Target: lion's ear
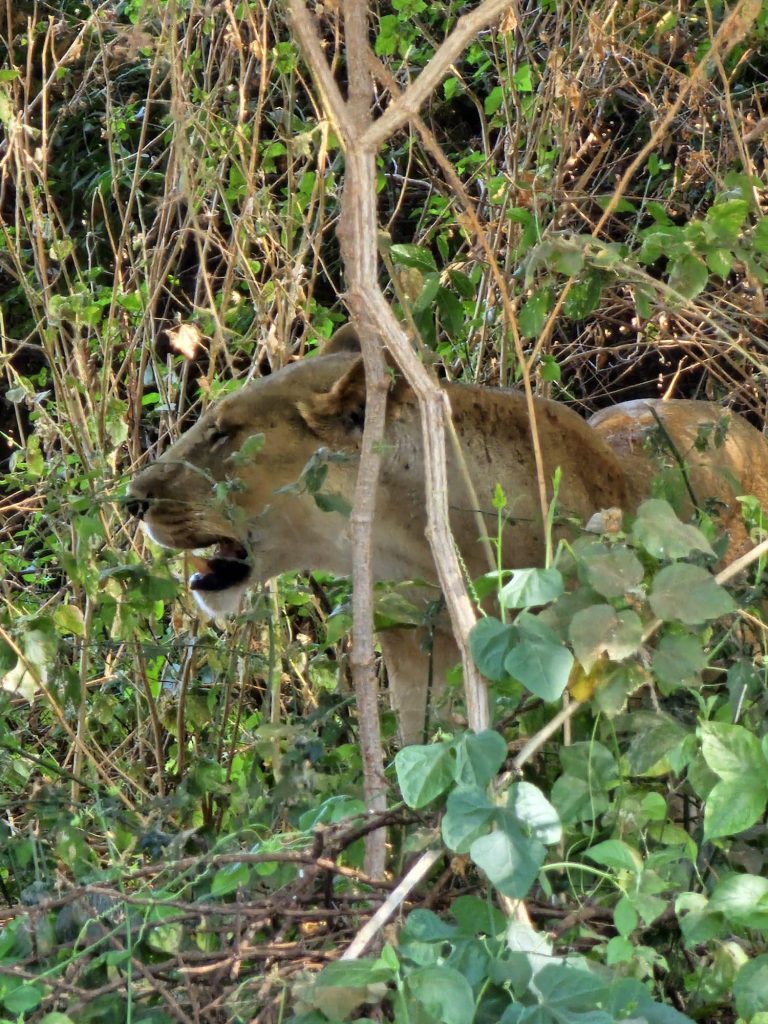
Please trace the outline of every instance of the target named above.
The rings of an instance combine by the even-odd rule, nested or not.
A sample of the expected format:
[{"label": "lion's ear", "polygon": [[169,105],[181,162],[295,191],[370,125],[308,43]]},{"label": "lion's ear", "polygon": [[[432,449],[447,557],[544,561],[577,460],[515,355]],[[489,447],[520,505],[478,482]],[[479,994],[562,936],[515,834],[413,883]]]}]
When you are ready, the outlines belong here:
[{"label": "lion's ear", "polygon": [[361,356],[352,365],[327,392],[318,392],[298,404],[298,409],[303,419],[312,432],[327,441],[339,441],[353,434],[358,434],[362,432],[365,417],[366,389],[364,364]]},{"label": "lion's ear", "polygon": [[320,354],[327,355],[342,352],[350,352],[354,353],[362,351],[359,337],[356,329],[353,324],[350,322],[338,328],[327,342],[322,347]]}]

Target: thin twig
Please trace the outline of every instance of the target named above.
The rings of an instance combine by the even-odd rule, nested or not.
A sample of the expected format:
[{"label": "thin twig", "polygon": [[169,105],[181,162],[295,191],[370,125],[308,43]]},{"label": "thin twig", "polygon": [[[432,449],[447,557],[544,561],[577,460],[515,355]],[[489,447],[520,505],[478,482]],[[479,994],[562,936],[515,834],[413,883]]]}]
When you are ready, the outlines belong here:
[{"label": "thin twig", "polygon": [[362,955],[376,935],[399,909],[409,894],[427,875],[435,863],[445,852],[441,849],[433,849],[425,852],[411,868],[381,906],[359,931],[340,959],[345,960],[355,959]]}]

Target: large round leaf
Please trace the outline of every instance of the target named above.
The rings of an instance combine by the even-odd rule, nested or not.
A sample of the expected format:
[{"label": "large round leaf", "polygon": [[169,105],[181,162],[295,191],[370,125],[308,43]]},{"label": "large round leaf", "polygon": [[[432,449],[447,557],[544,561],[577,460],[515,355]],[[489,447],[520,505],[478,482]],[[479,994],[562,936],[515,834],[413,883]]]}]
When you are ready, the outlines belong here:
[{"label": "large round leaf", "polygon": [[440,743],[429,745],[411,745],[399,751],[395,758],[395,765],[398,781],[404,800],[409,807],[421,808],[443,793],[453,781],[453,758],[447,745]]},{"label": "large round leaf", "polygon": [[734,611],[735,605],[729,593],[717,583],[710,573],[701,567],[684,563],[679,563],[664,568],[655,577],[649,600],[652,609],[659,618],[666,621],[679,621],[691,625],[698,625]]},{"label": "large round leaf", "polygon": [[662,560],[672,560],[685,558],[696,551],[712,556],[714,553],[708,541],[701,531],[691,525],[683,523],[677,516],[669,503],[662,499],[650,499],[640,505],[632,530],[632,536],[636,542],[655,558]]},{"label": "large round leaf", "polygon": [[556,633],[538,616],[523,612],[516,619],[518,638],[504,662],[505,671],[537,696],[546,701],[554,701],[561,696],[569,680],[574,661],[572,654],[560,641]]},{"label": "large round leaf", "polygon": [[577,658],[587,672],[605,655],[615,661],[620,661],[636,652],[642,644],[642,624],[637,614],[630,610],[616,612],[611,605],[604,604],[592,606],[575,614],[570,625],[569,635]]},{"label": "large round leaf", "polygon": [[524,898],[530,889],[545,858],[545,848],[538,840],[525,837],[522,833],[507,826],[504,830],[497,830],[474,841],[470,849],[470,855],[474,863],[483,870],[489,879],[503,894],[513,898]]}]

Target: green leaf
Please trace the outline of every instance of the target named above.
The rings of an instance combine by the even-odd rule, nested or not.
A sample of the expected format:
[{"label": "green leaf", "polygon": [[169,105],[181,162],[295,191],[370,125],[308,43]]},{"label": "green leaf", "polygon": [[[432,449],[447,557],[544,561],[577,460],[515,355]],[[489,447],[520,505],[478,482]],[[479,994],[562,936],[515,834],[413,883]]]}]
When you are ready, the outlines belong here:
[{"label": "green leaf", "polygon": [[709,839],[739,833],[750,827],[763,815],[768,799],[768,765],[760,741],[743,727],[726,723],[706,722],[701,725],[702,753],[707,764],[721,779],[707,795],[704,822],[705,837]]},{"label": "green leaf", "polygon": [[605,745],[597,741],[578,741],[569,746],[560,748],[559,759],[565,773],[575,777],[591,781],[597,789],[605,791],[614,788],[619,780],[619,770],[614,755]]},{"label": "green leaf", "polygon": [[412,306],[414,313],[422,313],[427,310],[429,318],[433,321],[432,306],[436,296],[440,290],[440,275],[436,272],[429,272],[422,275],[422,286],[417,298],[412,302]]},{"label": "green leaf", "polygon": [[563,593],[564,585],[562,574],[555,568],[543,569],[513,569],[510,580],[500,591],[499,602],[503,607],[515,609],[536,607],[550,603]]},{"label": "green leaf", "polygon": [[559,273],[569,277],[575,277],[583,269],[585,260],[583,247],[573,240],[560,238],[549,241],[549,247],[544,264],[555,270]]},{"label": "green leaf", "polygon": [[680,621],[690,625],[698,625],[733,612],[736,606],[730,594],[718,584],[709,572],[701,567],[684,563],[679,563],[663,568],[654,578],[649,602],[654,614],[664,621]]},{"label": "green leaf", "polygon": [[20,386],[15,388],[10,389],[4,393],[5,400],[13,404],[22,404],[31,393],[27,388]]},{"label": "green leaf", "polygon": [[485,730],[480,733],[465,733],[456,744],[456,764],[454,770],[454,779],[459,784],[482,787],[487,786],[498,773],[507,755],[507,744],[501,735],[493,730]]},{"label": "green leaf", "polygon": [[608,795],[586,780],[566,773],[562,775],[554,782],[550,796],[562,822],[567,825],[582,821],[594,821],[609,807]]},{"label": "green leaf", "polygon": [[736,1010],[740,1017],[749,1020],[759,1013],[768,1013],[768,954],[762,954],[744,965],[739,971],[734,981],[733,988]]},{"label": "green leaf", "polygon": [[435,304],[439,312],[443,328],[450,337],[455,337],[461,334],[464,323],[464,308],[461,302],[454,293],[445,288],[439,288],[436,297]]},{"label": "green leaf", "polygon": [[540,1005],[540,1015],[533,1017],[526,1015],[523,1020],[545,1024],[614,1024],[615,1019],[611,1013],[597,1007],[606,1002],[607,988],[604,982],[583,967],[569,964],[549,964],[536,973],[532,989]]},{"label": "green leaf", "polygon": [[615,758],[609,749],[597,741],[582,741],[560,749],[559,756],[564,772],[556,781],[551,792],[551,798],[564,824],[579,821],[592,821],[605,811],[608,805],[607,793],[616,786],[619,779],[618,767]]},{"label": "green leaf", "polygon": [[685,635],[665,635],[660,640],[652,658],[652,670],[663,694],[668,695],[680,687],[697,688],[701,685],[701,674],[707,663],[707,658],[699,638]]},{"label": "green leaf", "polygon": [[1,996],[5,1009],[14,1014],[21,1014],[35,1009],[43,999],[44,992],[41,987],[28,981],[24,981],[14,988],[7,991]]},{"label": "green leaf", "polygon": [[707,797],[704,818],[704,838],[710,840],[718,837],[735,835],[751,827],[762,817],[766,807],[766,788],[762,780],[745,779],[741,782],[731,781],[719,781],[712,789]]},{"label": "green leaf", "polygon": [[450,76],[444,81],[443,86],[444,98],[447,100],[451,100],[457,95],[461,83],[456,77]]},{"label": "green leaf", "polygon": [[351,505],[347,499],[342,495],[334,492],[321,492],[313,494],[314,501],[319,509],[324,512],[336,512],[347,518],[351,515]]},{"label": "green leaf", "polygon": [[464,976],[451,967],[441,964],[418,968],[407,975],[405,986],[407,1004],[413,1001],[426,1012],[429,1021],[439,1021],[443,1024],[467,1024],[474,1018],[475,1008],[474,997],[469,983]]},{"label": "green leaf", "polygon": [[693,1024],[692,1019],[666,1004],[663,1005],[653,1000],[644,983],[632,978],[618,978],[613,979],[608,992],[608,997],[601,1002],[614,1021],[630,1021],[634,1020],[643,1024]]},{"label": "green leaf", "polygon": [[703,722],[700,727],[702,739],[702,752],[708,766],[720,776],[724,781],[741,782],[748,778],[765,779],[764,786],[768,793],[768,765],[759,740],[744,727],[727,723],[715,722]]},{"label": "green leaf", "polygon": [[483,870],[489,879],[503,894],[513,898],[524,898],[535,880],[545,857],[545,848],[538,840],[525,838],[520,832],[507,826],[504,831],[498,830],[475,840],[470,847],[470,856],[474,863]]},{"label": "green leaf", "polygon": [[[637,206],[626,198],[621,197],[614,208],[614,213],[637,213]],[[613,200],[613,195],[600,195],[595,197],[595,201],[601,210],[606,210]]]},{"label": "green leaf", "polygon": [[75,605],[70,604],[57,606],[53,614],[53,620],[59,634],[71,634],[80,637],[84,637],[84,618],[81,609]]},{"label": "green leaf", "polygon": [[119,306],[129,312],[138,313],[142,312],[143,308],[143,303],[141,293],[137,291],[133,292],[118,294],[116,300]]},{"label": "green leaf", "polygon": [[669,258],[682,255],[689,251],[681,227],[666,226],[654,227],[641,232],[642,242],[638,255],[639,261],[646,264],[652,264],[662,257]]},{"label": "green leaf", "polygon": [[390,254],[394,264],[419,269],[426,272],[437,270],[435,259],[430,250],[424,247],[409,243],[391,245]]},{"label": "green leaf", "polygon": [[627,592],[635,589],[643,581],[644,571],[642,564],[633,552],[624,547],[606,548],[601,545],[595,545],[590,547],[581,560],[584,565],[588,582],[601,596],[611,599],[624,596]]},{"label": "green leaf", "polygon": [[507,918],[486,899],[471,895],[463,895],[455,898],[451,905],[451,913],[461,932],[471,936],[482,935],[498,936],[505,932],[507,924]]},{"label": "green leaf", "polygon": [[628,937],[636,928],[639,920],[638,915],[631,903],[626,897],[622,897],[618,902],[614,910],[614,925],[621,936]]},{"label": "green leaf", "polygon": [[519,66],[512,76],[512,82],[517,92],[528,93],[533,92],[533,83],[532,70],[530,64],[526,62]]},{"label": "green leaf", "polygon": [[315,1005],[331,1020],[338,1021],[349,1018],[356,1008],[368,1001],[380,1001],[386,991],[386,984],[392,979],[392,971],[384,965],[381,960],[360,959],[355,961],[338,961],[327,965],[316,978],[308,995],[309,999]]},{"label": "green leaf", "polygon": [[614,870],[623,870],[638,874],[643,870],[643,860],[637,850],[621,840],[613,839],[596,844],[585,851],[583,855],[597,863]]},{"label": "green leaf", "polygon": [[599,271],[593,271],[582,279],[574,282],[563,304],[563,313],[572,320],[579,321],[589,316],[599,305],[602,294],[603,276]]},{"label": "green leaf", "polygon": [[454,759],[448,744],[439,743],[430,745],[414,745],[403,748],[395,755],[395,767],[399,786],[406,804],[412,808],[421,808],[442,794],[453,782]]},{"label": "green leaf", "polygon": [[692,299],[706,287],[709,276],[706,264],[697,256],[689,255],[684,255],[673,262],[668,281],[669,287],[685,299]]},{"label": "green leaf", "polygon": [[755,251],[763,255],[768,254],[768,217],[762,216],[757,221],[752,236],[752,241]]},{"label": "green leaf", "polygon": [[734,261],[734,256],[729,250],[723,249],[717,249],[707,253],[706,258],[707,264],[711,272],[716,274],[725,280],[731,271]]},{"label": "green leaf", "polygon": [[632,962],[636,954],[636,950],[632,942],[620,934],[611,938],[607,944],[606,949],[606,964],[610,967],[622,963],[627,963]]},{"label": "green leaf", "polygon": [[470,301],[474,301],[476,294],[476,290],[475,285],[469,275],[461,271],[455,270],[451,270],[449,274],[451,283],[460,297],[465,300]]},{"label": "green leaf", "polygon": [[647,212],[652,216],[656,223],[665,226],[673,226],[673,222],[669,217],[664,206],[660,202],[650,199],[646,205]]},{"label": "green leaf", "polygon": [[631,721],[632,740],[626,754],[632,774],[642,775],[654,769],[669,753],[681,744],[688,734],[680,724],[672,719],[659,715],[641,715],[634,715]]},{"label": "green leaf", "polygon": [[247,437],[235,454],[229,458],[241,463],[246,463],[250,461],[263,450],[265,443],[265,437],[264,433],[257,433]]},{"label": "green leaf", "polygon": [[695,946],[723,936],[729,929],[722,914],[710,911],[709,902],[703,894],[690,892],[684,892],[679,895],[675,901],[675,910],[686,945]]},{"label": "green leaf", "polygon": [[380,961],[362,958],[354,960],[340,960],[326,965],[317,976],[316,982],[327,987],[346,987],[363,988],[374,981],[385,981],[389,979],[391,974],[390,970],[382,966]]},{"label": "green leaf", "polygon": [[640,320],[646,320],[650,319],[653,313],[655,295],[650,291],[636,285],[633,291],[637,315]]},{"label": "green leaf", "polygon": [[533,837],[546,845],[551,845],[560,841],[562,834],[562,827],[556,810],[537,786],[524,781],[511,785],[507,793],[507,807],[514,815],[517,820],[528,829]]},{"label": "green leaf", "polygon": [[547,353],[540,355],[539,366],[539,373],[542,381],[558,383],[561,379],[562,374],[560,366],[555,358]]},{"label": "green leaf", "polygon": [[640,505],[631,533],[632,538],[653,557],[662,560],[673,560],[686,558],[695,551],[714,557],[714,553],[706,537],[695,526],[682,523],[669,503],[662,499],[650,499]]},{"label": "green leaf", "polygon": [[553,631],[549,630],[540,622],[539,636],[530,631],[527,636],[523,635],[503,661],[506,673],[521,683],[532,693],[547,702],[557,700],[563,693],[567,685],[573,665],[573,655],[559,641]]},{"label": "green leaf", "polygon": [[159,924],[147,929],[145,940],[148,946],[155,951],[165,954],[174,954],[179,952],[184,938],[184,927],[179,923],[170,923],[166,924]]},{"label": "green leaf", "polygon": [[211,886],[211,894],[215,899],[233,892],[242,887],[247,887],[250,880],[250,869],[248,865],[241,863],[227,864],[214,874]]},{"label": "green leaf", "polygon": [[606,654],[611,660],[620,661],[635,653],[641,646],[643,629],[641,620],[634,611],[628,610],[617,613],[611,605],[594,605],[576,613],[572,619],[569,630],[569,637],[577,658],[587,672]]},{"label": "green leaf", "polygon": [[484,101],[484,111],[487,116],[492,116],[502,106],[503,100],[503,90],[501,86],[495,86],[488,94]]},{"label": "green leaf", "polygon": [[477,838],[488,832],[496,815],[497,807],[489,801],[484,789],[477,787],[461,786],[452,790],[448,797],[446,808],[441,824],[442,837],[447,847],[457,853],[466,853]]},{"label": "green leaf", "polygon": [[377,56],[390,56],[394,54],[396,50],[398,41],[398,16],[393,14],[385,14],[379,20],[379,33],[375,42],[375,52]]},{"label": "green leaf", "polygon": [[708,210],[705,220],[706,225],[711,229],[711,235],[722,246],[733,245],[738,239],[749,211],[749,203],[743,199],[731,199],[716,204]]},{"label": "green leaf", "polygon": [[470,652],[477,667],[484,676],[493,681],[498,681],[506,678],[508,674],[504,666],[505,659],[511,650],[517,636],[516,628],[489,616],[478,621],[470,631],[469,640]]},{"label": "green leaf", "polygon": [[534,337],[540,334],[552,306],[552,290],[548,287],[542,287],[535,291],[522,307],[519,316],[519,328],[522,335],[527,338]]},{"label": "green leaf", "polygon": [[729,875],[716,885],[711,897],[708,908],[711,913],[722,913],[731,924],[739,928],[751,928],[764,931],[768,930],[768,879],[745,873]]},{"label": "green leaf", "polygon": [[0,682],[7,673],[10,673],[17,663],[17,655],[11,646],[0,636]]},{"label": "green leaf", "polygon": [[400,933],[399,938],[401,942],[435,942],[453,938],[456,933],[456,927],[448,922],[441,919],[433,912],[425,908],[416,908],[409,913],[405,924]]}]

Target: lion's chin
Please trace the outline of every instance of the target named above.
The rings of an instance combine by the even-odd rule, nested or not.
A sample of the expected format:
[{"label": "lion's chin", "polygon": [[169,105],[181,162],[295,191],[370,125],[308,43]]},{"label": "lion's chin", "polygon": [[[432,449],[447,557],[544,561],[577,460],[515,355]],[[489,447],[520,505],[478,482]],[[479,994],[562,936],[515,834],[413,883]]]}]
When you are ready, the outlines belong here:
[{"label": "lion's chin", "polygon": [[252,572],[246,549],[237,541],[230,539],[222,539],[217,543],[211,556],[207,558],[194,557],[197,570],[190,578],[189,585],[195,599],[200,608],[213,618],[236,614]]},{"label": "lion's chin", "polygon": [[224,539],[217,544],[211,556],[207,559],[193,558],[198,570],[190,577],[189,584],[194,598],[200,609],[210,617],[217,618],[232,616],[237,613],[252,572],[246,549],[237,541]]},{"label": "lion's chin", "polygon": [[196,603],[206,615],[213,618],[227,617],[237,614],[243,596],[248,589],[253,570],[246,547],[238,540],[224,537],[214,540],[209,536],[186,537],[182,538],[165,531],[156,524],[143,521],[143,528],[152,541],[164,547],[185,549],[206,547],[212,549],[208,555],[194,554],[191,558],[196,570],[188,581]]},{"label": "lion's chin", "polygon": [[192,588],[194,600],[203,613],[210,618],[216,619],[232,617],[239,611],[241,602],[248,588],[246,582],[220,590],[201,590]]}]

